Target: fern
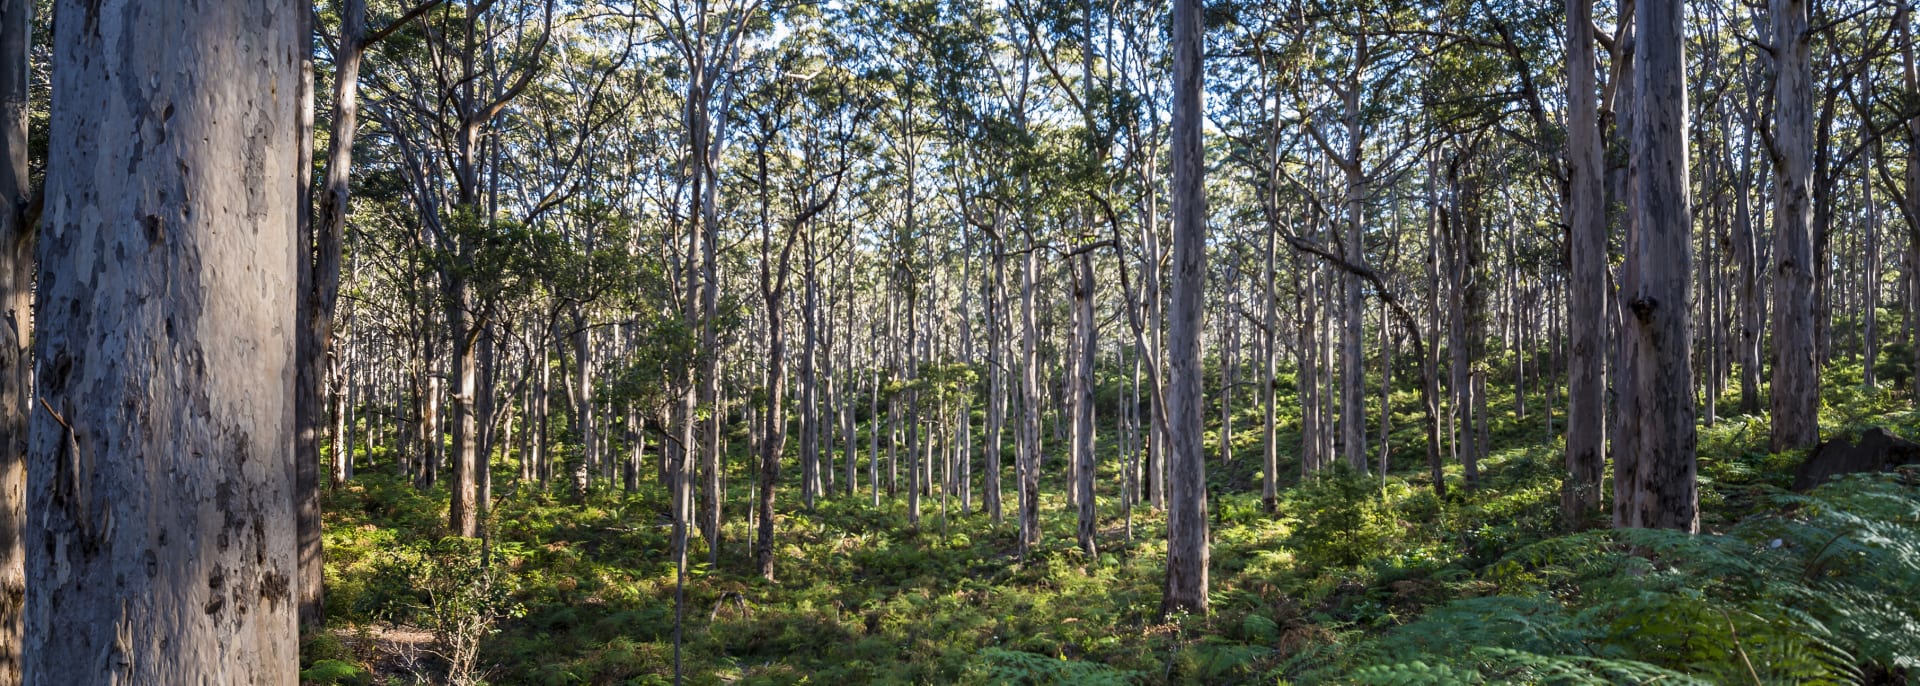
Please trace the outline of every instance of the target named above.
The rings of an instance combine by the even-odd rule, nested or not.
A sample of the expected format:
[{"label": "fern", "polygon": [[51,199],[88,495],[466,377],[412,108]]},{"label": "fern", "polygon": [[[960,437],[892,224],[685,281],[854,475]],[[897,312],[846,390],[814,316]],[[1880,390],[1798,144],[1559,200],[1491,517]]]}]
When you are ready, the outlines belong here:
[{"label": "fern", "polygon": [[1920,668],[1920,492],[1896,475],[1841,478],[1807,495],[1773,495],[1767,512],[1744,519],[1720,533],[1698,534],[1653,530],[1595,531],[1553,538],[1512,551],[1480,574],[1497,588],[1498,595],[1461,599],[1432,610],[1413,623],[1354,644],[1307,651],[1291,657],[1283,667],[1303,683],[1350,682],[1373,684],[1511,683],[1585,684],[1680,683],[1852,684],[1868,682],[1869,672],[1900,675]]},{"label": "fern", "polygon": [[1007,686],[1053,684],[1063,686],[1117,686],[1133,684],[1138,675],[1097,663],[1048,657],[1034,653],[993,648],[985,648],[977,656],[985,670],[984,683]]}]

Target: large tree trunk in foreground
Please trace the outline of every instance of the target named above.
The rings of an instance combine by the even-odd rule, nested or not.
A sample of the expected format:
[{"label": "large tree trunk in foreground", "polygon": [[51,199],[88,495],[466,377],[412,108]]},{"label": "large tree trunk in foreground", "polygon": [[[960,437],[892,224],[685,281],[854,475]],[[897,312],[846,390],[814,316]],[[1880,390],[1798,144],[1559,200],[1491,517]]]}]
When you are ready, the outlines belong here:
[{"label": "large tree trunk in foreground", "polygon": [[1772,0],[1771,5],[1775,84],[1775,146],[1777,157],[1774,202],[1775,254],[1774,313],[1772,332],[1773,360],[1771,392],[1771,449],[1776,452],[1808,447],[1818,441],[1819,380],[1816,359],[1814,308],[1814,263],[1811,208],[1813,149],[1812,95],[1806,0]]},{"label": "large tree trunk in foreground", "polygon": [[1682,13],[1680,0],[1640,0],[1636,10],[1637,52],[1635,112],[1631,132],[1632,214],[1621,293],[1627,319],[1622,344],[1628,352],[1621,380],[1623,429],[1615,441],[1615,526],[1698,530],[1694,380],[1691,372],[1692,324],[1690,317],[1692,243],[1691,238]]},{"label": "large tree trunk in foreground", "polygon": [[29,200],[28,143],[29,108],[28,95],[32,3],[28,0],[0,0],[0,318],[0,402],[0,686],[19,685],[25,572],[24,561],[26,427],[31,410],[27,394],[30,387],[31,298],[34,242],[26,211]]},{"label": "large tree trunk in foreground", "polygon": [[1173,290],[1168,347],[1170,378],[1168,392],[1169,473],[1166,576],[1161,612],[1208,612],[1208,532],[1206,488],[1202,446],[1200,333],[1205,270],[1206,208],[1203,181],[1204,167],[1201,141],[1203,32],[1200,0],[1175,0],[1172,12],[1171,33],[1174,78],[1171,137],[1173,229]]},{"label": "large tree trunk in foreground", "polygon": [[297,678],[293,446],[296,214],[299,210],[296,99],[308,6],[260,0],[188,5],[159,0],[65,1],[58,3],[48,186],[53,192],[40,276],[39,393],[29,454],[30,512],[25,680],[29,683],[294,684]]},{"label": "large tree trunk in foreground", "polygon": [[1567,480],[1562,493],[1562,515],[1567,524],[1578,529],[1599,519],[1605,452],[1604,316],[1607,260],[1607,229],[1601,132],[1599,126],[1591,0],[1566,0],[1569,87],[1567,164],[1568,196],[1565,211],[1568,224],[1572,288],[1568,288],[1571,355],[1568,376],[1568,403],[1566,433]]}]

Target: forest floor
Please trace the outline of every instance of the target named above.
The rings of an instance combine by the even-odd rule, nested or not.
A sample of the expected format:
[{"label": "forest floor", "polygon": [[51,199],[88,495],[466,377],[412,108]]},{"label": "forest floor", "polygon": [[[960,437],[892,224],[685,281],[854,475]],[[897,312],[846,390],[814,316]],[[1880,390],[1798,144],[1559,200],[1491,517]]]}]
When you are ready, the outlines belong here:
[{"label": "forest floor", "polygon": [[[1517,418],[1509,396],[1493,398],[1492,446],[1478,490],[1462,489],[1457,465],[1449,464],[1450,496],[1437,500],[1426,482],[1417,416],[1399,415],[1389,477],[1336,474],[1300,483],[1292,462],[1277,516],[1264,513],[1259,500],[1257,413],[1250,407],[1237,418],[1233,461],[1209,457],[1212,526],[1211,615],[1161,619],[1158,612],[1164,555],[1162,514],[1136,507],[1127,536],[1112,446],[1102,445],[1100,554],[1090,559],[1077,550],[1058,457],[1042,478],[1044,543],[1026,562],[1017,559],[1013,524],[926,499],[919,531],[907,525],[904,491],[872,508],[870,491],[824,498],[809,512],[794,488],[780,491],[775,583],[760,579],[751,563],[745,455],[733,455],[718,564],[696,535],[685,593],[682,668],[688,683],[1080,683],[1899,683],[1920,672],[1920,471],[1851,477],[1799,496],[1786,490],[1799,454],[1767,454],[1763,419],[1725,418],[1700,433],[1703,535],[1607,530],[1565,534],[1557,520],[1561,454],[1539,413]],[[303,679],[312,684],[400,684],[468,678],[495,684],[666,684],[674,676],[675,576],[665,493],[651,482],[636,493],[598,492],[579,502],[533,488],[506,489],[491,516],[492,543],[443,538],[446,496],[372,471],[327,496],[328,631],[304,641]],[[1906,398],[1860,392],[1833,378],[1822,429],[1831,437],[1883,425],[1908,438],[1920,436],[1920,419]],[[474,672],[448,674],[449,656],[472,644]],[[1283,432],[1287,455],[1298,438]]]}]

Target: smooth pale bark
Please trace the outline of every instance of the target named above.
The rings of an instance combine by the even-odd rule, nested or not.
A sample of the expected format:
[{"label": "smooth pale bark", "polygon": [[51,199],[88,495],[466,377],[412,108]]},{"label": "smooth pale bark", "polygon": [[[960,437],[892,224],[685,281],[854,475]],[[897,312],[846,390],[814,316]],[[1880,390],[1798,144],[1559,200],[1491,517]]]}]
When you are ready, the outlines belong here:
[{"label": "smooth pale bark", "polygon": [[1699,530],[1696,464],[1695,394],[1690,365],[1693,334],[1690,312],[1692,251],[1688,162],[1683,16],[1681,0],[1640,0],[1636,8],[1635,107],[1631,131],[1631,221],[1621,290],[1627,367],[1622,374],[1622,429],[1615,442],[1615,527]]},{"label": "smooth pale bark", "polygon": [[1306,275],[1302,282],[1298,317],[1296,366],[1301,409],[1300,428],[1300,452],[1302,480],[1306,479],[1322,467],[1323,455],[1320,449],[1324,432],[1322,428],[1320,370],[1322,366],[1318,312],[1318,303],[1322,280],[1318,269],[1305,269]]},{"label": "smooth pale bark", "polygon": [[[859,467],[857,429],[854,417],[858,400],[858,372],[854,365],[855,341],[851,335],[855,326],[857,312],[852,288],[853,280],[853,260],[849,259],[844,262],[843,281],[848,294],[843,298],[846,304],[845,325],[848,339],[842,347],[843,362],[842,367],[845,375],[843,399],[838,405],[842,430],[846,474],[845,493],[849,498],[855,495],[857,488],[857,476]],[[855,230],[850,222],[847,227],[850,234]]]},{"label": "smooth pale bark", "polygon": [[1740,304],[1736,343],[1736,358],[1741,367],[1739,412],[1749,415],[1759,415],[1762,365],[1760,352],[1764,307],[1759,285],[1759,250],[1750,188],[1754,183],[1752,134],[1754,126],[1752,97],[1749,93],[1743,130],[1738,175],[1739,183],[1735,184],[1734,217],[1732,228],[1733,260],[1736,266],[1736,294]]},{"label": "smooth pale bark", "polygon": [[799,447],[801,462],[801,489],[804,506],[811,512],[814,508],[816,499],[821,493],[819,441],[819,405],[820,387],[816,366],[820,344],[818,279],[813,237],[810,230],[801,240],[804,244],[801,307],[802,346],[798,361],[800,386]]},{"label": "smooth pale bark", "polygon": [[1773,366],[1771,384],[1771,449],[1776,452],[1809,447],[1818,441],[1819,385],[1816,352],[1812,195],[1813,151],[1812,86],[1806,0],[1772,0],[1770,7],[1774,64],[1775,129],[1773,140],[1776,161],[1774,203],[1774,314],[1772,325]]},{"label": "smooth pale bark", "polygon": [[30,432],[28,565],[25,683],[294,684],[297,679],[293,436],[296,305],[296,215],[300,210],[297,96],[308,6],[263,0],[193,5],[157,0],[98,3],[70,0],[56,4],[47,213],[39,278],[37,405]]},{"label": "smooth pale bark", "polygon": [[1379,317],[1380,351],[1380,416],[1377,464],[1383,483],[1390,471],[1391,446],[1390,439],[1392,408],[1392,370],[1397,344],[1397,338],[1394,334],[1387,310],[1387,305],[1383,302]]},{"label": "smooth pale bark", "polygon": [[574,372],[567,380],[567,396],[572,405],[569,420],[582,445],[569,470],[571,494],[575,499],[584,498],[590,487],[592,461],[596,451],[598,429],[595,422],[593,387],[594,359],[590,338],[591,332],[584,312],[576,311],[573,318],[574,330],[568,338],[573,350]]},{"label": "smooth pale bark", "polygon": [[1263,406],[1262,505],[1265,512],[1272,514],[1277,513],[1278,477],[1277,406],[1277,361],[1279,357],[1278,306],[1276,258],[1276,246],[1279,227],[1269,224],[1265,231],[1262,348],[1263,358],[1260,363],[1262,379],[1261,400]]},{"label": "smooth pale bark", "polygon": [[1006,344],[1006,262],[1005,241],[1000,232],[1000,215],[996,214],[992,262],[991,293],[987,299],[988,339],[987,359],[988,389],[986,420],[985,466],[983,489],[983,498],[992,522],[996,527],[1003,522],[1003,498],[1001,484],[1003,446],[1008,394],[1004,355]]},{"label": "smooth pale bark", "polygon": [[1141,363],[1137,354],[1132,361],[1131,395],[1123,410],[1121,422],[1123,448],[1126,457],[1122,498],[1125,534],[1129,544],[1133,539],[1133,507],[1141,498],[1139,483],[1139,469],[1141,448],[1139,435],[1140,380]]},{"label": "smooth pale bark", "polygon": [[1144,205],[1142,229],[1145,258],[1143,267],[1142,294],[1147,323],[1147,346],[1141,346],[1151,359],[1148,369],[1161,371],[1148,375],[1154,392],[1149,395],[1149,423],[1146,472],[1149,506],[1156,511],[1166,506],[1167,456],[1170,440],[1167,433],[1164,372],[1166,343],[1164,334],[1165,312],[1161,275],[1164,256],[1157,221],[1160,212],[1154,192],[1158,184],[1149,184]]},{"label": "smooth pale bark", "polygon": [[[890,277],[887,298],[886,333],[885,338],[888,354],[888,372],[887,379],[891,381],[903,378],[903,356],[899,340],[899,289],[896,281]],[[889,498],[896,497],[898,488],[898,449],[901,442],[900,424],[901,420],[900,404],[902,399],[900,393],[889,391],[887,396],[887,494]],[[875,506],[879,504],[876,495]]]},{"label": "smooth pale bark", "polygon": [[[1863,386],[1870,391],[1879,388],[1876,373],[1880,341],[1878,307],[1882,299],[1881,288],[1882,263],[1880,243],[1880,220],[1868,169],[1873,167],[1877,149],[1869,152],[1864,162],[1859,184],[1866,208],[1867,221],[1865,231],[1866,268],[1863,272],[1862,314],[1863,320]],[[1863,87],[1866,78],[1863,74]]]},{"label": "smooth pale bark", "polygon": [[1202,134],[1203,35],[1200,0],[1174,0],[1170,30],[1173,69],[1171,141],[1173,230],[1172,251],[1172,291],[1168,343],[1168,510],[1166,575],[1161,610],[1164,615],[1180,612],[1207,613],[1209,552],[1205,468],[1202,446],[1202,374],[1199,340],[1205,280],[1206,207]]},{"label": "smooth pale bark", "polygon": [[[922,459],[921,428],[921,397],[917,382],[921,365],[920,344],[919,291],[917,287],[908,285],[906,326],[907,370],[905,379],[910,383],[906,396],[906,454],[908,458],[908,522],[910,527],[917,531],[920,525],[921,499],[926,482],[923,478],[923,469],[928,464]],[[927,439],[930,443],[933,437],[931,431]],[[909,281],[913,278],[910,273],[905,276]]]},{"label": "smooth pale bark", "polygon": [[351,480],[353,472],[353,447],[357,442],[357,409],[362,385],[352,375],[359,358],[359,346],[353,343],[352,318],[349,314],[346,341],[340,362],[332,366],[333,388],[330,398],[334,405],[333,422],[333,439],[329,488],[336,488]]},{"label": "smooth pale bark", "polygon": [[[962,515],[972,514],[972,442],[971,407],[972,393],[969,387],[961,391],[961,400],[955,410],[958,416],[956,432],[957,474],[957,487],[960,495]],[[961,362],[969,369],[974,368],[976,360],[974,348],[971,305],[975,281],[973,277],[973,249],[971,236],[967,235],[963,223],[962,230],[966,254],[959,290],[961,300],[958,320],[961,345]]]},{"label": "smooth pale bark", "polygon": [[1038,518],[1038,485],[1040,425],[1040,396],[1037,345],[1039,337],[1035,319],[1034,276],[1038,268],[1037,251],[1029,234],[1029,245],[1023,256],[1024,262],[1021,280],[1021,307],[1022,337],[1021,346],[1022,400],[1019,414],[1021,418],[1021,443],[1017,461],[1019,538],[1021,559],[1042,541]]},{"label": "smooth pale bark", "polygon": [[[1232,420],[1233,390],[1238,378],[1238,353],[1240,346],[1237,311],[1241,305],[1238,301],[1239,289],[1231,287],[1225,295],[1226,306],[1219,309],[1220,321],[1219,337],[1215,347],[1220,363],[1219,407],[1220,415],[1217,445],[1221,464],[1232,463],[1233,427]],[[1236,283],[1241,279],[1237,264],[1230,267],[1226,273],[1228,284]]]},{"label": "smooth pale bark", "polygon": [[868,433],[868,463],[869,487],[871,494],[871,507],[879,509],[882,490],[880,486],[879,468],[880,458],[879,444],[882,425],[880,409],[881,383],[881,370],[877,359],[870,361],[870,395]]},{"label": "smooth pale bark", "polygon": [[29,70],[32,2],[28,0],[0,0],[0,315],[6,318],[0,322],[0,686],[15,686],[21,682],[20,670],[25,572],[24,542],[27,434],[31,377],[29,346],[32,339],[32,280],[34,276],[34,228],[28,225],[29,181],[28,156],[29,112]]},{"label": "smooth pale bark", "polygon": [[1562,516],[1567,525],[1578,529],[1599,521],[1605,460],[1605,449],[1604,312],[1607,281],[1607,230],[1602,142],[1599,126],[1593,23],[1593,0],[1566,0],[1568,72],[1567,202],[1564,208],[1571,266],[1568,300],[1570,349],[1566,430],[1566,480],[1562,493]]}]

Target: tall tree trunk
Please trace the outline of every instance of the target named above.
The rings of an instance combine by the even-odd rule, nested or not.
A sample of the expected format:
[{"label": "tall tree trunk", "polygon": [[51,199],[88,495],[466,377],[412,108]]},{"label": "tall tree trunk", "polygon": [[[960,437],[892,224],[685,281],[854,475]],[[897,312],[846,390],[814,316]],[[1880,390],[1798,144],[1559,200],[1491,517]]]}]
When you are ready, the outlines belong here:
[{"label": "tall tree trunk", "polygon": [[38,409],[31,421],[27,490],[35,525],[28,530],[25,683],[295,683],[297,670],[294,409],[297,216],[301,211],[297,86],[307,42],[305,6],[257,1],[199,5],[129,0],[110,3],[57,2],[48,180],[50,215],[38,281]]},{"label": "tall tree trunk", "polygon": [[868,429],[869,485],[871,492],[871,506],[876,509],[880,506],[881,492],[879,463],[880,459],[879,443],[882,426],[882,416],[880,411],[881,381],[881,366],[876,355],[870,362],[870,397]]},{"label": "tall tree trunk", "polygon": [[[1882,299],[1881,292],[1882,263],[1880,241],[1880,220],[1869,172],[1879,151],[1876,143],[1876,149],[1870,152],[1862,164],[1860,187],[1866,214],[1865,237],[1866,265],[1863,276],[1864,288],[1862,305],[1863,331],[1863,386],[1870,391],[1878,389],[1876,369],[1880,343],[1878,313],[1878,307]],[[1863,88],[1868,87],[1863,73]]]},{"label": "tall tree trunk", "polygon": [[1301,409],[1300,430],[1300,444],[1301,474],[1303,481],[1321,468],[1324,458],[1319,448],[1323,440],[1324,429],[1322,425],[1320,372],[1322,365],[1318,311],[1318,294],[1321,289],[1321,276],[1317,267],[1308,267],[1300,285],[1297,354],[1298,379]]},{"label": "tall tree trunk", "polygon": [[[1342,292],[1341,308],[1344,319],[1341,335],[1340,373],[1341,379],[1340,433],[1344,460],[1355,472],[1365,473],[1367,469],[1363,327],[1364,315],[1360,279],[1353,272],[1343,272],[1341,280]],[[1341,161],[1346,187],[1346,220],[1344,250],[1346,260],[1355,265],[1365,265],[1363,237],[1365,204],[1368,184],[1362,168],[1362,144],[1365,136],[1361,123],[1359,70],[1357,65],[1342,92],[1347,138],[1346,158]],[[1357,41],[1356,52],[1363,59],[1368,49],[1364,32]]]},{"label": "tall tree trunk", "polygon": [[27,223],[30,185],[28,161],[29,131],[29,76],[32,2],[28,0],[0,0],[0,315],[6,318],[0,325],[0,686],[16,686],[21,683],[25,583],[26,471],[28,418],[33,410],[27,398],[31,384],[32,294],[34,271],[34,228]]},{"label": "tall tree trunk", "polygon": [[[296,165],[301,171],[297,183],[296,244],[300,250],[296,264],[296,306],[300,308],[295,335],[296,362],[294,412],[294,452],[296,539],[299,568],[294,579],[300,626],[316,626],[322,622],[323,560],[319,496],[320,444],[326,421],[324,386],[327,360],[311,321],[317,312],[308,307],[314,300],[309,294],[315,289],[314,267],[307,252],[314,243],[311,170],[313,159],[314,104],[314,76],[311,49],[311,14],[300,22],[309,49],[302,53],[296,93],[297,107]],[[327,323],[318,327],[331,327],[331,312]]]},{"label": "tall tree trunk", "polygon": [[1582,529],[1599,521],[1605,460],[1605,443],[1604,318],[1608,242],[1601,131],[1599,127],[1593,28],[1593,0],[1566,0],[1568,72],[1567,201],[1565,207],[1571,270],[1568,294],[1570,348],[1566,434],[1567,480],[1562,491],[1562,517],[1568,526]]},{"label": "tall tree trunk", "polygon": [[1200,0],[1174,0],[1170,30],[1173,68],[1171,150],[1173,217],[1173,290],[1168,348],[1170,375],[1168,395],[1169,470],[1166,579],[1161,608],[1163,614],[1179,612],[1207,613],[1209,556],[1206,484],[1202,447],[1200,331],[1205,276],[1206,208],[1203,178],[1204,166],[1201,136],[1204,33]]},{"label": "tall tree trunk", "polygon": [[[1907,336],[1910,369],[1920,370],[1920,342],[1914,334],[1917,330],[1914,321],[1920,316],[1920,118],[1908,118],[1905,128],[1908,138],[1904,191],[1900,204],[1908,231],[1906,284],[1908,308],[1903,318]],[[1902,86],[1909,99],[1920,97],[1920,65],[1916,64],[1916,52],[1911,25],[1911,6],[1905,2],[1897,5],[1895,23],[1899,30],[1902,66]],[[1911,380],[1913,397],[1920,398],[1920,373],[1914,373]]]},{"label": "tall tree trunk", "polygon": [[1038,515],[1038,487],[1040,415],[1039,361],[1037,351],[1039,335],[1035,320],[1035,273],[1038,268],[1037,247],[1029,233],[1021,280],[1021,303],[1022,337],[1021,350],[1022,400],[1019,415],[1022,419],[1020,452],[1017,459],[1020,556],[1023,560],[1041,540]]},{"label": "tall tree trunk", "polygon": [[1809,447],[1818,441],[1819,378],[1816,362],[1816,337],[1814,315],[1814,261],[1811,219],[1813,146],[1812,93],[1806,0],[1771,0],[1772,43],[1775,66],[1775,130],[1773,141],[1777,161],[1774,200],[1775,257],[1772,382],[1771,387],[1771,449],[1776,452]]},{"label": "tall tree trunk", "polygon": [[780,462],[787,438],[786,403],[786,356],[780,300],[783,294],[770,289],[764,300],[768,322],[768,364],[766,374],[767,410],[764,421],[763,440],[760,446],[760,459],[756,499],[757,529],[754,550],[758,574],[770,581],[774,580],[774,495],[780,471]]},{"label": "tall tree trunk", "polygon": [[1457,427],[1453,434],[1455,447],[1463,469],[1463,482],[1468,491],[1477,487],[1479,448],[1474,409],[1474,381],[1477,356],[1473,330],[1477,265],[1472,257],[1474,236],[1473,224],[1477,221],[1472,180],[1461,178],[1461,167],[1469,164],[1470,151],[1459,151],[1460,157],[1450,166],[1448,182],[1453,191],[1453,210],[1442,224],[1447,231],[1448,297],[1449,362],[1452,417]]},{"label": "tall tree trunk", "polygon": [[576,369],[573,376],[567,380],[569,384],[568,395],[573,405],[570,418],[580,444],[580,450],[571,468],[571,487],[574,498],[583,498],[591,485],[592,466],[599,453],[599,434],[594,407],[593,379],[595,363],[588,320],[584,312],[576,312],[573,320],[574,330],[570,337]]},{"label": "tall tree trunk", "polygon": [[1279,335],[1276,257],[1277,235],[1281,228],[1270,222],[1266,229],[1264,252],[1262,355],[1260,363],[1262,381],[1261,396],[1263,418],[1262,501],[1263,510],[1269,514],[1277,514],[1278,476],[1277,405],[1276,370],[1279,353]]},{"label": "tall tree trunk", "polygon": [[1082,252],[1075,260],[1077,269],[1074,280],[1074,313],[1076,358],[1073,362],[1072,403],[1074,418],[1071,444],[1076,469],[1074,489],[1078,492],[1078,514],[1077,539],[1081,550],[1089,560],[1097,560],[1097,512],[1094,488],[1095,455],[1094,434],[1095,427],[1093,386],[1096,340],[1093,298],[1094,285],[1091,252]]},{"label": "tall tree trunk", "polygon": [[1163,375],[1165,370],[1164,307],[1161,283],[1161,263],[1163,255],[1157,221],[1159,214],[1155,184],[1150,170],[1146,191],[1142,204],[1142,232],[1145,257],[1143,268],[1142,294],[1147,333],[1147,343],[1142,352],[1153,357],[1149,364],[1149,384],[1154,387],[1148,397],[1147,485],[1149,506],[1156,510],[1162,509],[1166,502],[1167,457],[1170,441],[1168,434]]},{"label": "tall tree trunk", "polygon": [[813,237],[810,230],[802,238],[804,267],[801,302],[802,349],[799,359],[799,374],[801,402],[800,415],[800,443],[803,502],[810,512],[814,508],[815,499],[821,494],[821,482],[819,444],[819,398],[820,392],[816,361],[820,344],[819,323],[819,303],[816,262],[813,247]]},{"label": "tall tree trunk", "polygon": [[1740,305],[1736,358],[1741,367],[1741,389],[1739,411],[1747,416],[1760,414],[1760,390],[1762,374],[1761,337],[1764,315],[1764,306],[1759,285],[1759,248],[1750,188],[1754,183],[1752,132],[1757,124],[1752,113],[1754,108],[1750,94],[1743,129],[1738,178],[1735,188],[1734,219],[1732,230],[1733,246],[1737,275],[1737,295]]},{"label": "tall tree trunk", "polygon": [[[1233,393],[1237,373],[1237,364],[1235,358],[1239,343],[1237,339],[1237,301],[1238,289],[1230,287],[1224,295],[1225,306],[1218,309],[1219,325],[1215,347],[1219,365],[1219,420],[1217,436],[1217,446],[1220,464],[1230,464],[1232,460],[1233,428],[1232,419]],[[1226,273],[1226,283],[1236,283],[1240,277],[1237,266],[1230,266]]]},{"label": "tall tree trunk", "polygon": [[1677,0],[1639,0],[1636,10],[1635,114],[1631,125],[1632,217],[1621,295],[1628,319],[1622,344],[1629,352],[1621,380],[1623,429],[1617,437],[1615,459],[1615,526],[1697,530],[1695,396],[1691,371],[1691,242],[1683,20],[1682,3]]},{"label": "tall tree trunk", "polygon": [[[987,365],[988,383],[986,445],[983,498],[993,524],[997,527],[1003,520],[1003,498],[1001,484],[1003,446],[1008,394],[1004,353],[1007,337],[1005,240],[1002,226],[996,226],[994,237],[991,293],[987,299],[988,337]],[[1000,222],[997,213],[994,222]]]},{"label": "tall tree trunk", "polygon": [[478,335],[483,325],[469,322],[468,304],[470,291],[462,279],[454,279],[447,311],[451,331],[456,332],[451,348],[454,389],[451,395],[453,419],[449,522],[454,535],[472,537],[478,536],[476,497],[478,444],[478,421],[475,407],[479,384],[476,350]]}]

